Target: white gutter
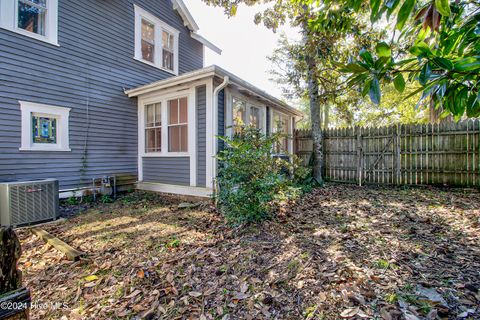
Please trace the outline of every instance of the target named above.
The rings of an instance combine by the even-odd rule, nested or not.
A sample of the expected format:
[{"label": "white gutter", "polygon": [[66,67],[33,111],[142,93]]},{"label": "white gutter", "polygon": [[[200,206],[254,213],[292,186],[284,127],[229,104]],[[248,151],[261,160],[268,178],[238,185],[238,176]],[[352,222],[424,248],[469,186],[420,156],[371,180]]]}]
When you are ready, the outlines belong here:
[{"label": "white gutter", "polygon": [[[212,157],[212,174],[214,181],[216,180],[217,168],[217,160],[216,156],[218,149],[218,122],[217,118],[218,112],[218,93],[228,85],[230,81],[228,76],[225,76],[223,82],[213,90],[213,108],[214,108],[212,116],[213,122],[213,142],[212,144],[214,157]],[[212,187],[214,191],[216,188],[216,183],[214,182]]]}]

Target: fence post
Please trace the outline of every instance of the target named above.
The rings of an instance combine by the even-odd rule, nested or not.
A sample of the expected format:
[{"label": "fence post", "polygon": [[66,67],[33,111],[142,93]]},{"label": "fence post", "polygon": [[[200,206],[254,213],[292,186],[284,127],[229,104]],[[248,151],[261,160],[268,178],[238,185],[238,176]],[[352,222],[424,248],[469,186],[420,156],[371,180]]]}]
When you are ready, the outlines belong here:
[{"label": "fence post", "polygon": [[396,126],[395,141],[395,183],[400,186],[401,180],[400,182],[401,172],[401,139],[400,126],[398,125]]},{"label": "fence post", "polygon": [[362,139],[361,131],[361,127],[355,127],[356,135],[356,139],[357,159],[357,182],[360,187],[362,185],[363,161]]}]

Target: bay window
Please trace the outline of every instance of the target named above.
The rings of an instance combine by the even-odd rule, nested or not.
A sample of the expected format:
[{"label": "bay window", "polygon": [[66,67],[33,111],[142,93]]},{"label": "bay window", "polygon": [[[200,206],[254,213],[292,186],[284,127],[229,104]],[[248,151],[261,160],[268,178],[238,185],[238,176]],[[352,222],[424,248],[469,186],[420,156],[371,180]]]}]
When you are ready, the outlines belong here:
[{"label": "bay window", "polygon": [[178,49],[179,31],[173,28],[152,14],[135,5],[135,51],[134,58],[140,61],[171,73],[178,75]]},{"label": "bay window", "polygon": [[27,36],[57,45],[58,31],[58,0],[0,0],[0,27]]}]

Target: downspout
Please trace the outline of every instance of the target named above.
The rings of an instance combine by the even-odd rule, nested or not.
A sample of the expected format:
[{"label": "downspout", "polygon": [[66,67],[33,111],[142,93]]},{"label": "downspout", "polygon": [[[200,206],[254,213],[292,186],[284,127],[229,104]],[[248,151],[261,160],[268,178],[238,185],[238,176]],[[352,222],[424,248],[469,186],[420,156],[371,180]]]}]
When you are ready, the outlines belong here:
[{"label": "downspout", "polygon": [[218,132],[218,122],[217,118],[218,112],[218,95],[220,91],[226,87],[229,83],[229,77],[225,76],[223,82],[213,90],[213,108],[214,108],[212,116],[213,122],[213,138],[212,136],[213,141],[212,145],[213,149],[212,166],[213,184],[213,191],[215,192],[217,188],[216,183],[217,165],[217,161],[216,156],[218,149],[218,138],[217,140]]}]

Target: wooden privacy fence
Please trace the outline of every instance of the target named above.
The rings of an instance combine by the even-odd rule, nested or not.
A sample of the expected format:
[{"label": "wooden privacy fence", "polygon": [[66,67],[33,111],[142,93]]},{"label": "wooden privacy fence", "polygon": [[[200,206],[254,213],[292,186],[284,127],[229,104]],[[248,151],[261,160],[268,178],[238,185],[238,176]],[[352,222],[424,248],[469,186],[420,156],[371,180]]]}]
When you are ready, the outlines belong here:
[{"label": "wooden privacy fence", "polygon": [[[374,128],[370,127],[354,127],[338,129],[328,129],[323,132],[324,142],[324,169],[325,179],[331,181],[354,182],[360,185],[364,183],[409,185],[421,184],[463,186],[480,186],[480,119],[424,125],[404,125]],[[304,163],[308,164],[313,148],[310,130],[296,130],[295,135],[295,153],[303,159]]]}]

